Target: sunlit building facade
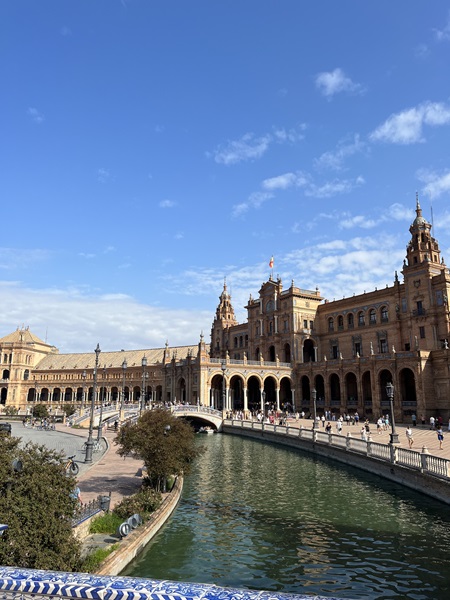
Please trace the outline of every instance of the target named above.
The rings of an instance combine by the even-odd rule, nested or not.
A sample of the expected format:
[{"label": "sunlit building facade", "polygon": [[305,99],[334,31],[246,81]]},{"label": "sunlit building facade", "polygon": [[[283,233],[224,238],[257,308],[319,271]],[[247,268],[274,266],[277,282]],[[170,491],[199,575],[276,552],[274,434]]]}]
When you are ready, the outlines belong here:
[{"label": "sunlit building facade", "polygon": [[[441,255],[438,242],[431,236],[432,225],[424,219],[418,199],[416,217],[410,227],[410,236],[400,278],[397,272],[393,276],[393,285],[356,295],[350,290],[346,299],[326,301],[317,290],[305,290],[291,282],[285,289],[280,278],[269,277],[262,285],[256,297],[248,297],[246,322],[239,324],[225,283],[212,323],[210,345],[201,336],[198,345],[112,352],[100,352],[95,402],[118,406],[122,403],[179,403],[199,404],[225,411],[240,411],[244,414],[276,408],[308,413],[313,411],[313,389],[316,395],[318,412],[330,411],[335,414],[359,414],[373,419],[390,409],[385,384],[393,383],[395,415],[400,422],[412,414],[450,418],[449,308],[450,274]],[[0,340],[1,366],[0,400],[3,411],[9,406],[27,412],[38,401],[56,410],[68,403],[81,406],[92,401],[95,360],[94,351],[80,354],[60,354],[56,348],[39,339],[26,328],[20,328]]]}]

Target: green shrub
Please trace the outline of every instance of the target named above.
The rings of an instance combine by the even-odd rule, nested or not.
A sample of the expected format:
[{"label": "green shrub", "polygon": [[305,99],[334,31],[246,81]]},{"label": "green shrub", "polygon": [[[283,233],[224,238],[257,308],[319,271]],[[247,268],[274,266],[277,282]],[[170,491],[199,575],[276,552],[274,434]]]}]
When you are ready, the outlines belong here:
[{"label": "green shrub", "polygon": [[91,534],[98,533],[114,534],[119,526],[122,522],[121,518],[115,514],[111,513],[107,513],[93,519],[90,525],[89,531]]},{"label": "green shrub", "polygon": [[114,551],[119,547],[118,543],[110,546],[106,548],[99,548],[87,556],[83,561],[81,565],[81,572],[90,573],[94,573],[99,567],[104,560]]},{"label": "green shrub", "polygon": [[144,521],[149,518],[150,514],[157,510],[161,504],[162,499],[160,493],[153,489],[145,487],[135,494],[133,496],[124,498],[113,510],[113,514],[117,515],[122,521],[127,519],[134,514],[139,514]]}]

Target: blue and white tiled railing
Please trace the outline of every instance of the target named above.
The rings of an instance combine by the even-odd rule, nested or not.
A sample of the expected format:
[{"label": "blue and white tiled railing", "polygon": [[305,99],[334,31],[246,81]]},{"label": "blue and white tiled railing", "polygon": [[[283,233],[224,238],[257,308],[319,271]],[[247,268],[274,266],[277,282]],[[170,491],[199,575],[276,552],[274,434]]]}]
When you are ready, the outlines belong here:
[{"label": "blue and white tiled railing", "polygon": [[[31,598],[38,600],[61,598],[95,600],[277,600],[311,600],[311,596],[262,591],[258,591],[224,588],[212,585],[176,582],[124,577],[107,577],[78,573],[67,573],[38,570],[21,569],[9,567],[0,567],[0,599],[5,600],[21,600]],[[319,596],[314,596],[315,600],[320,600]]]}]

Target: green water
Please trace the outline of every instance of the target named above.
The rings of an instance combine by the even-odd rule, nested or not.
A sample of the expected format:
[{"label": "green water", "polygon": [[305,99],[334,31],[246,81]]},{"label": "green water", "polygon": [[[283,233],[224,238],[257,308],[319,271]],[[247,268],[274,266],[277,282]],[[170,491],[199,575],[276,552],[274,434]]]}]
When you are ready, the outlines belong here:
[{"label": "green water", "polygon": [[447,506],[368,474],[290,450],[234,436],[233,435],[202,436],[201,442],[207,449],[190,476],[186,478],[182,499],[172,518],[141,554],[122,574],[142,577],[217,584],[222,586],[354,598],[440,599],[450,597],[450,512]]}]

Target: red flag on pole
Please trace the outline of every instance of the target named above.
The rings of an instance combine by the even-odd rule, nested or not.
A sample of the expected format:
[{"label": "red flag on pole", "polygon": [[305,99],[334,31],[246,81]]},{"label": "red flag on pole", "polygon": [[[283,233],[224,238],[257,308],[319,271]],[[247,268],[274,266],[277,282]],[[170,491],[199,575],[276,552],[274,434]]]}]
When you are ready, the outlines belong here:
[{"label": "red flag on pole", "polygon": [[274,265],[274,257],[272,256],[269,262],[269,267],[272,269]]}]

